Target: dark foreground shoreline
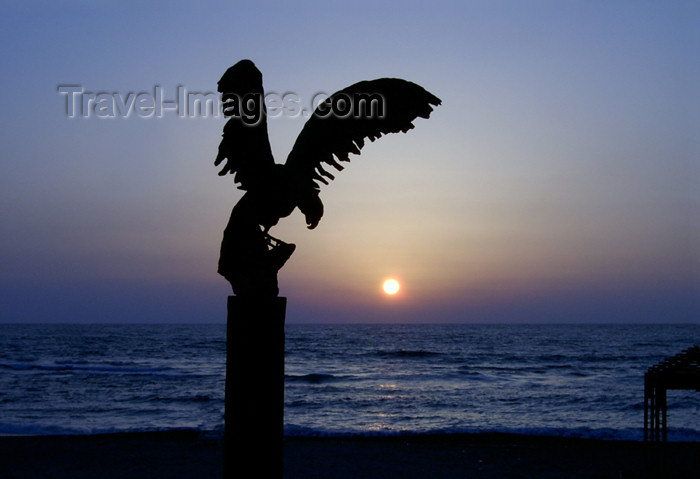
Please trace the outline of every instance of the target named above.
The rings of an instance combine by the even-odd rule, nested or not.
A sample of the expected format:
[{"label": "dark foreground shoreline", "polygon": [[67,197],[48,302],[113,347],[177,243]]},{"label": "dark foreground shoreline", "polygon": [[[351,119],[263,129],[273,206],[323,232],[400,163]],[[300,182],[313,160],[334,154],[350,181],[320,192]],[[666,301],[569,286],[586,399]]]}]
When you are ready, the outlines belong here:
[{"label": "dark foreground shoreline", "polygon": [[[697,479],[700,475],[700,443],[671,443],[654,447],[640,442],[546,437],[503,434],[453,434],[377,437],[319,438],[285,438],[285,479],[362,479],[385,478],[397,479],[496,478],[597,478],[680,478]],[[0,479],[46,478],[107,479],[139,478],[150,479],[221,478],[222,446],[220,438],[192,431],[170,431],[166,432],[112,434],[85,436],[0,436]],[[256,463],[265,460],[265,450],[258,458],[248,458],[249,463],[241,466],[241,478],[255,477]]]}]

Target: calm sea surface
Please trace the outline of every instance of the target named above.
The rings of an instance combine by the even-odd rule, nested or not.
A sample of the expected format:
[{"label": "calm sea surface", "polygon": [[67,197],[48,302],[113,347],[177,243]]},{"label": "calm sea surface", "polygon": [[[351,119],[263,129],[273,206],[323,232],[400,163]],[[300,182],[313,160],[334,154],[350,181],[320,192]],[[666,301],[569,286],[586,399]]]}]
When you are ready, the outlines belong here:
[{"label": "calm sea surface", "polygon": [[[643,375],[648,367],[700,342],[700,325],[530,325],[288,325],[286,335],[285,433],[289,435],[444,433],[495,431],[641,440],[643,423]],[[225,326],[215,325],[0,325],[0,434],[80,434],[189,428],[220,432],[223,426],[225,361]],[[669,439],[700,441],[700,393],[695,391],[669,391]],[[241,394],[252,393],[253,384],[239,384]]]}]

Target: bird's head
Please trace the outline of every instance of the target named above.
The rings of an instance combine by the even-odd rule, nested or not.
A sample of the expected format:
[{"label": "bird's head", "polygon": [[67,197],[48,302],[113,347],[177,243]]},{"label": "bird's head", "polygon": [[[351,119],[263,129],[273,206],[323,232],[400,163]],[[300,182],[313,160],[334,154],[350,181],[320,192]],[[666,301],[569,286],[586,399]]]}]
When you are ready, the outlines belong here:
[{"label": "bird's head", "polygon": [[241,96],[252,93],[263,93],[262,74],[251,60],[244,59],[229,68],[220,79],[218,83],[218,92],[225,94],[235,94]]}]

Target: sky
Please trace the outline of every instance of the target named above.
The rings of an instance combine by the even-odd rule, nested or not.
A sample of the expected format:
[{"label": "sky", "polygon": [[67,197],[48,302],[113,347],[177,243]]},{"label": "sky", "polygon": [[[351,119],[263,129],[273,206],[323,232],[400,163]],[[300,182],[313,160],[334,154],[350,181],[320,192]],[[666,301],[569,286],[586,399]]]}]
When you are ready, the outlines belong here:
[{"label": "sky", "polygon": [[[428,120],[417,119],[413,130],[369,143],[321,194],[326,213],[318,227],[309,232],[298,210],[271,230],[272,234],[298,247],[279,275],[280,295],[288,297],[287,322],[629,323],[700,322],[700,136],[699,3],[691,1],[641,1],[269,2],[152,2],[67,0],[59,2],[26,1],[0,3],[0,57],[3,66],[0,123],[0,323],[69,322],[87,323],[224,322],[230,286],[216,271],[220,240],[231,209],[241,195],[230,176],[219,177],[213,164],[225,121],[222,116],[180,114],[171,107],[181,91],[211,93],[226,69],[243,58],[252,59],[262,72],[266,93],[293,94],[298,106],[311,105],[316,93],[330,94],[360,80],[394,76],[416,82],[443,100]],[[306,118],[285,112],[267,121],[276,162],[283,164]],[[393,297],[382,293],[381,282],[392,276],[402,287]],[[144,110],[126,108],[142,92]],[[112,110],[94,108],[100,92]],[[158,116],[147,99],[165,100]],[[118,99],[124,114],[112,114]]]}]

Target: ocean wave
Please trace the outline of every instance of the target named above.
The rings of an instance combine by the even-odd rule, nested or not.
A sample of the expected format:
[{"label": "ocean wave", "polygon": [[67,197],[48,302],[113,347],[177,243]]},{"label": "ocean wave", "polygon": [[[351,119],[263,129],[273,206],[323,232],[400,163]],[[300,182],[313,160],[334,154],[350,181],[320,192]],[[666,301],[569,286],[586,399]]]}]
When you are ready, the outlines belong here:
[{"label": "ocean wave", "polygon": [[[415,431],[406,429],[358,430],[353,429],[337,430],[327,430],[289,424],[284,425],[284,437],[311,438],[378,437],[449,435],[466,435],[497,434],[542,437],[608,440],[643,442],[643,428],[614,429],[610,428],[563,428],[541,427],[503,428],[494,427],[490,428],[462,427]],[[215,428],[181,427],[166,428],[162,427],[121,427],[83,428],[49,425],[20,425],[0,423],[0,435],[7,436],[17,435],[36,436],[59,435],[85,435],[135,433],[180,432],[196,433],[203,437],[214,438],[222,438],[225,427],[221,425]],[[700,442],[700,431],[686,428],[669,429],[668,442]]]},{"label": "ocean wave", "polygon": [[[363,328],[327,326],[294,330],[285,341],[288,351],[298,353],[287,358],[285,384],[285,425],[289,434],[329,435],[334,434],[449,434],[494,432],[605,438],[643,438],[643,381],[645,369],[676,351],[691,338],[700,338],[699,326],[670,329],[665,327],[621,328],[612,336],[608,328],[444,326],[376,326]],[[85,337],[110,337],[114,345],[104,348],[64,327],[52,327],[41,334],[18,325],[0,340],[0,434],[82,434],[161,430],[168,427],[215,428],[223,422],[225,371],[225,350],[221,326],[214,330],[163,326],[147,330],[137,327],[84,327],[80,333]],[[670,440],[700,440],[700,428],[697,422],[700,400],[697,392],[668,392]],[[253,395],[255,386],[238,381],[239,391]],[[655,344],[644,349],[634,345],[645,341]],[[653,338],[665,337],[658,345]]]},{"label": "ocean wave", "polygon": [[30,436],[41,435],[79,435],[92,434],[91,430],[84,428],[72,428],[63,426],[47,425],[38,425],[34,424],[28,425],[4,424],[0,423],[0,435],[10,436],[15,435],[26,435]]},{"label": "ocean wave", "polygon": [[437,356],[441,356],[443,353],[436,352],[427,350],[409,350],[399,349],[397,350],[380,350],[375,352],[374,355],[381,357],[398,358],[421,358]]},{"label": "ocean wave", "polygon": [[[643,428],[614,429],[610,428],[589,428],[585,427],[569,428],[535,427],[511,428],[485,428],[467,427],[445,428],[417,431],[406,429],[358,430],[351,429],[343,430],[325,430],[293,425],[284,425],[284,435],[290,437],[382,437],[405,436],[454,435],[503,434],[542,437],[553,437],[608,440],[615,440],[640,442],[644,440]],[[700,442],[700,431],[692,429],[678,428],[668,431],[668,442]]]},{"label": "ocean wave", "polygon": [[108,434],[139,433],[176,432],[190,432],[197,433],[205,437],[215,437],[219,435],[223,435],[223,426],[221,430],[205,430],[197,428],[173,427],[174,428],[152,427],[101,427],[92,428],[86,427],[81,428],[51,425],[24,425],[6,424],[0,423],[0,436],[53,436],[57,435],[64,436],[70,436],[77,435],[84,436]]},{"label": "ocean wave", "polygon": [[285,381],[292,382],[300,382],[312,384],[319,384],[349,379],[352,376],[338,376],[330,374],[314,373],[309,374],[301,375],[285,375]]},{"label": "ocean wave", "polygon": [[472,367],[466,366],[461,366],[457,368],[460,378],[476,381],[492,382],[500,380],[499,379],[491,375],[483,373],[484,372],[474,370]]},{"label": "ocean wave", "polygon": [[22,362],[14,363],[0,363],[0,369],[16,371],[64,372],[99,374],[123,374],[138,375],[161,374],[172,372],[172,368],[164,366],[139,366],[132,363],[113,362],[93,364],[83,361],[58,360],[51,363],[26,363]]},{"label": "ocean wave", "polygon": [[153,395],[145,398],[146,401],[154,403],[204,403],[217,400],[217,398],[204,394],[197,394],[193,395],[177,396],[172,397],[157,395]]}]

